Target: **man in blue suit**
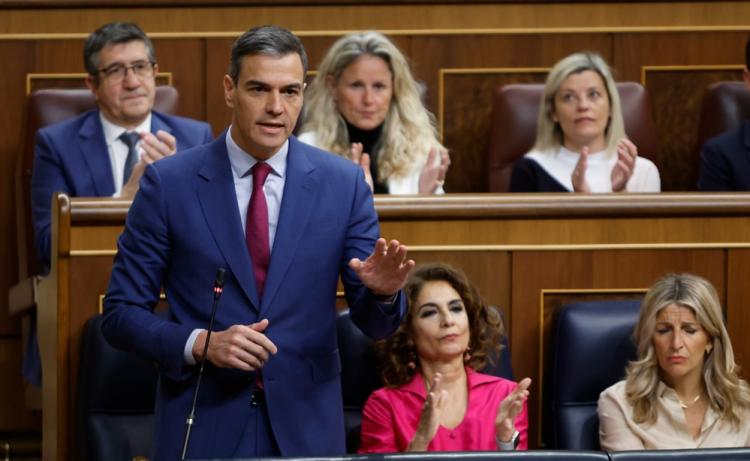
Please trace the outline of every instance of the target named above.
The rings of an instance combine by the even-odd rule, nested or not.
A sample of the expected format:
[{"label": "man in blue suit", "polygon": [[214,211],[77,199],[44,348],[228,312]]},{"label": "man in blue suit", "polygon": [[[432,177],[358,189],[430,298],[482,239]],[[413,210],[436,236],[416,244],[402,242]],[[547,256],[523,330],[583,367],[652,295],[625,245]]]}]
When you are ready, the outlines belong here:
[{"label": "man in blue suit", "polygon": [[[698,184],[698,189],[702,191],[750,191],[750,120],[745,120],[738,126],[706,141],[702,147],[700,157],[700,170]],[[750,89],[750,38],[746,43],[745,51],[746,67],[743,71],[743,77],[746,87]]]},{"label": "man in blue suit", "polygon": [[[50,206],[52,193],[64,192],[72,196],[87,196],[132,198],[137,190],[140,177],[146,165],[177,151],[212,141],[211,127],[206,123],[153,111],[155,92],[155,76],[158,71],[154,49],[150,39],[137,25],[129,23],[109,23],[94,31],[88,38],[84,47],[84,63],[87,71],[86,84],[96,97],[98,108],[66,121],[43,128],[37,133],[32,181],[32,204],[36,250],[47,272],[50,261]],[[137,140],[132,149],[128,146],[123,134],[134,133]],[[137,154],[129,159],[130,150]]]},{"label": "man in blue suit", "polygon": [[[360,168],[351,162],[298,141],[291,134],[302,106],[307,57],[299,39],[285,29],[267,25],[247,31],[233,45],[229,74],[224,77],[225,102],[232,112],[232,125],[215,141],[147,167],[120,239],[105,304],[104,334],[113,345],[155,360],[161,371],[157,400],[155,460],[175,460],[181,453],[184,429],[196,381],[196,363],[202,360],[217,268],[226,268],[225,282],[212,335],[187,458],[325,455],[341,454],[345,452],[339,354],[336,336],[336,289],[340,275],[353,320],[369,337],[385,338],[398,327],[406,307],[401,289],[414,262],[406,259],[406,247],[381,239],[371,193]],[[166,319],[152,314],[163,286],[169,306]]]},{"label": "man in blue suit", "polygon": [[[43,267],[43,275],[49,271],[51,252],[51,196],[57,192],[64,192],[71,196],[132,198],[137,190],[139,181],[146,165],[181,150],[212,141],[211,127],[206,123],[152,111],[155,94],[155,76],[158,71],[154,49],[150,39],[137,25],[129,23],[109,23],[94,31],[88,38],[84,47],[84,63],[87,71],[86,84],[96,97],[98,108],[71,119],[40,129],[36,135],[35,156],[31,185],[31,195],[36,253]],[[23,360],[23,374],[30,383],[41,386],[41,367],[35,329],[32,325]],[[132,147],[126,144],[126,136],[134,137]]]}]

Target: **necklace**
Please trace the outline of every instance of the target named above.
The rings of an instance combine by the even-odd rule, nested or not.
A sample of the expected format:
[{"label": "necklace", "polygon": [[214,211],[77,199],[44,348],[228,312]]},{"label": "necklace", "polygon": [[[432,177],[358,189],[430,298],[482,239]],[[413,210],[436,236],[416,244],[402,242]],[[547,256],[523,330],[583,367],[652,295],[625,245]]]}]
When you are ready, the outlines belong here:
[{"label": "necklace", "polygon": [[681,400],[678,397],[678,401],[681,408],[686,409],[696,403],[700,398],[702,394],[702,393],[697,394],[691,401],[685,402]]}]

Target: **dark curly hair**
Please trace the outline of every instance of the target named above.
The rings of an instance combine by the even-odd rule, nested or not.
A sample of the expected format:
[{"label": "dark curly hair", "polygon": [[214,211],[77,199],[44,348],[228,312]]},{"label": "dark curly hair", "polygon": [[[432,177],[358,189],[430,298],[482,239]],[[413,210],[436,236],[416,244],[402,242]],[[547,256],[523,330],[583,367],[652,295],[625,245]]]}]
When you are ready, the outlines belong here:
[{"label": "dark curly hair", "polygon": [[399,387],[411,381],[420,365],[412,337],[411,326],[416,300],[426,282],[443,281],[451,285],[459,295],[465,307],[469,322],[470,331],[469,348],[471,353],[465,365],[479,371],[500,352],[500,339],[504,331],[500,316],[496,309],[486,305],[476,287],[471,283],[463,272],[446,264],[433,263],[419,266],[410,275],[404,290],[408,300],[409,308],[400,326],[391,337],[376,344],[383,383],[389,387]]}]

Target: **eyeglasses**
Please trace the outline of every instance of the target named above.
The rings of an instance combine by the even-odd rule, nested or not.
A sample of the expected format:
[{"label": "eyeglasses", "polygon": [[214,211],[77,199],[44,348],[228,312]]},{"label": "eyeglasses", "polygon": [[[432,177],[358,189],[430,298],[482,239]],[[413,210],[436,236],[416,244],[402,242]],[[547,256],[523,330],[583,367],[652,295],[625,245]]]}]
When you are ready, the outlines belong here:
[{"label": "eyeglasses", "polygon": [[97,72],[103,74],[106,80],[111,83],[118,83],[122,81],[126,78],[128,70],[132,70],[135,76],[139,78],[144,78],[152,76],[155,64],[157,63],[141,60],[135,62],[128,66],[118,63],[102,69],[98,69]]}]

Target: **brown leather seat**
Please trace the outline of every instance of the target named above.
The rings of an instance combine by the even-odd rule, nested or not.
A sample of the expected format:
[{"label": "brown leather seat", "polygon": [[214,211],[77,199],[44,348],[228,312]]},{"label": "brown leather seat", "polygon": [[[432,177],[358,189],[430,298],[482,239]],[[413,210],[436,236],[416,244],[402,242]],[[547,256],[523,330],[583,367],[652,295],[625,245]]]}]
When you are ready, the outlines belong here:
[{"label": "brown leather seat", "polygon": [[[508,192],[511,174],[515,162],[530,150],[535,141],[538,113],[544,88],[543,84],[512,84],[499,87],[494,94],[487,161],[488,169],[488,186],[490,192]],[[618,82],[617,87],[620,97],[627,136],[638,146],[639,153],[658,164],[657,130],[652,114],[650,98],[646,89],[640,84],[633,82]]]},{"label": "brown leather seat", "polygon": [[711,138],[738,126],[745,120],[750,118],[750,91],[744,82],[730,81],[713,83],[707,87],[704,93],[702,104],[697,138],[694,153],[694,164],[697,173],[700,162],[700,151],[704,143]]}]

